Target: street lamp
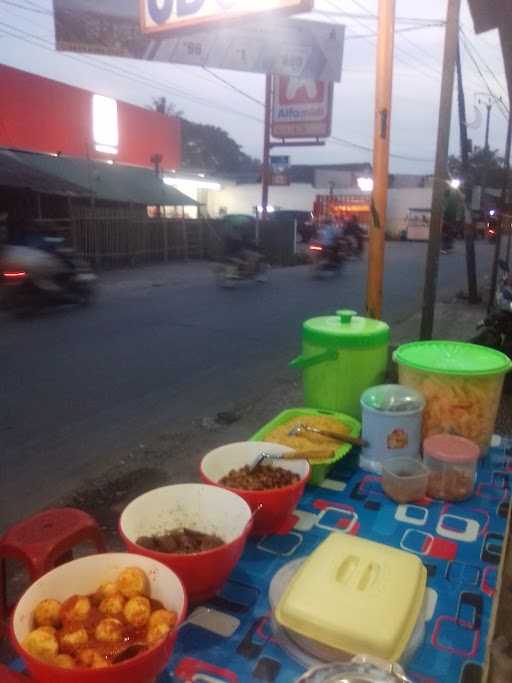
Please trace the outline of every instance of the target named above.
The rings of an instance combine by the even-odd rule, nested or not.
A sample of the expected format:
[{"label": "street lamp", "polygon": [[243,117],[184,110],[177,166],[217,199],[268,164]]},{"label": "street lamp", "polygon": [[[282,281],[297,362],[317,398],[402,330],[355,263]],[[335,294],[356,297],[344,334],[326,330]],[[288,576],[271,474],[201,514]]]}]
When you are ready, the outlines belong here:
[{"label": "street lamp", "polygon": [[360,190],[364,192],[371,192],[373,191],[374,183],[373,178],[369,177],[361,177],[357,178],[357,184]]},{"label": "street lamp", "polygon": [[461,186],[462,182],[460,179],[456,178],[452,178],[449,182],[451,188],[455,190],[458,190]]}]

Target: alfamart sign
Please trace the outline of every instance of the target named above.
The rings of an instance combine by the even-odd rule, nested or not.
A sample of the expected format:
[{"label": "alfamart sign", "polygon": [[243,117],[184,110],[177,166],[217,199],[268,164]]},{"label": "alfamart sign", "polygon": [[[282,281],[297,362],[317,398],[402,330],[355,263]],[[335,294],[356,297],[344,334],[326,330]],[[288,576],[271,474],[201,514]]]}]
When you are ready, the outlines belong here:
[{"label": "alfamart sign", "polygon": [[167,31],[190,27],[196,28],[202,26],[247,17],[251,15],[262,15],[270,12],[293,13],[310,11],[313,7],[313,0],[141,0],[141,27],[143,32],[149,33]]}]

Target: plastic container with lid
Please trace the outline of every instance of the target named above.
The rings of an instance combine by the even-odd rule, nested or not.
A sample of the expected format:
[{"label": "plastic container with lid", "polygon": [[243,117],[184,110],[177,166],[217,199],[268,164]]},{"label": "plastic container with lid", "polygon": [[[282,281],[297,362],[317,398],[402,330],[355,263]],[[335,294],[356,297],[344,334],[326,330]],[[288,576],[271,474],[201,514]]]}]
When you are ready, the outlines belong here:
[{"label": "plastic container with lid", "polygon": [[426,570],[419,556],[348,534],[332,533],[303,563],[289,582],[274,611],[276,622],[288,632],[293,640],[310,652],[314,646],[321,659],[342,661],[360,653],[390,661],[400,661],[408,650],[411,641],[419,642],[420,638],[414,637],[415,631],[420,633],[424,620],[423,610],[426,591]]},{"label": "plastic container with lid", "polygon": [[429,471],[419,459],[399,456],[390,458],[383,462],[382,467],[382,487],[387,496],[399,504],[403,504],[420,500],[426,496],[429,475]]},{"label": "plastic container with lid", "polygon": [[353,658],[349,663],[334,663],[315,667],[301,676],[295,683],[411,683],[400,666],[395,663],[385,662],[361,655]]},{"label": "plastic container with lid", "polygon": [[428,497],[454,502],[465,500],[473,495],[476,476],[476,470],[480,452],[478,445],[462,437],[446,434],[438,434],[425,439],[423,447],[424,463],[429,471],[429,477],[427,491]]},{"label": "plastic container with lid", "polygon": [[359,464],[363,469],[381,474],[383,463],[392,457],[405,456],[420,460],[422,425],[422,416],[425,405],[425,401],[422,395],[415,390],[399,385],[388,384],[376,386],[366,390],[361,398],[363,428],[362,433],[363,439],[367,444],[361,451]]},{"label": "plastic container with lid", "polygon": [[358,316],[354,310],[340,310],[336,315],[313,318],[303,323],[303,348],[301,356],[292,361],[291,366],[303,370],[303,379],[305,403],[306,407],[329,410],[345,413],[357,419],[361,416],[360,396],[367,388],[383,382],[387,368],[390,331],[387,323]]},{"label": "plastic container with lid", "polygon": [[399,380],[401,384],[417,389],[424,395],[426,402],[423,423],[423,438],[440,433],[456,434],[465,437],[478,444],[482,455],[487,451],[493,433],[505,375],[512,368],[512,362],[506,355],[493,349],[473,344],[451,341],[428,341],[408,343],[395,350],[394,359],[399,364]]}]

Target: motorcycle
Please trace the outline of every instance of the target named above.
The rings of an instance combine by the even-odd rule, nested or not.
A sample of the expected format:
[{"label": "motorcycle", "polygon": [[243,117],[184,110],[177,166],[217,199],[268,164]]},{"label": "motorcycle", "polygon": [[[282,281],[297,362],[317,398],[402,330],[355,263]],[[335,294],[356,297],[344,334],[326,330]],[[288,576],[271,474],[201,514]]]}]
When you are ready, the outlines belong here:
[{"label": "motorcycle", "polygon": [[217,265],[214,270],[218,286],[225,288],[233,288],[241,281],[255,281],[261,283],[268,282],[270,266],[265,261],[263,255],[255,251],[249,251],[240,258],[232,258],[228,259],[223,263]]},{"label": "motorcycle", "polygon": [[[493,308],[485,320],[481,322],[478,327],[480,331],[473,340],[476,343],[491,347],[501,351],[512,358],[512,274],[506,261],[500,259],[498,263],[500,270],[502,273],[497,289],[495,297],[495,303]],[[507,391],[512,387],[512,378],[507,376],[506,381]]]},{"label": "motorcycle", "polygon": [[93,299],[95,294],[97,279],[89,264],[81,259],[71,250],[61,248],[57,240],[53,240],[54,251],[49,251],[23,246],[7,246],[0,257],[0,280],[3,303],[14,315],[21,315],[50,306],[70,304],[89,305]]},{"label": "motorcycle", "polygon": [[327,247],[318,241],[311,241],[308,248],[310,259],[313,265],[313,276],[319,278],[327,274],[334,274],[338,273],[345,262],[354,255],[354,248],[349,238],[342,237],[338,239],[335,246],[331,247]]}]

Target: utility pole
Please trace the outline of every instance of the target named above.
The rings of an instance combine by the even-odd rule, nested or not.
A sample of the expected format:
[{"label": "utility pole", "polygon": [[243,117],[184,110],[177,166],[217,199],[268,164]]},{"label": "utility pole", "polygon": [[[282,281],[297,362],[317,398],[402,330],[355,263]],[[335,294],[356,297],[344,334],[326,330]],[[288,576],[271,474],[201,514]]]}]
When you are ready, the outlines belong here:
[{"label": "utility pole", "polygon": [[508,196],[508,190],[510,175],[511,152],[512,140],[512,108],[509,115],[505,150],[503,183],[500,201],[500,215],[497,224],[495,249],[491,279],[491,283],[487,310],[490,311],[494,303],[494,298],[497,284],[498,264],[501,248],[501,241],[505,219],[505,212],[507,208]]},{"label": "utility pole", "polygon": [[371,210],[369,240],[368,271],[367,310],[369,317],[379,319],[382,312],[382,303],[384,264],[386,216],[389,176],[389,157],[393,70],[394,35],[395,23],[395,0],[379,0],[377,53],[373,164],[374,188],[371,199]]},{"label": "utility pole", "polygon": [[492,106],[492,101],[490,98],[487,105],[486,104],[487,112],[486,123],[485,138],[485,142],[484,149],[489,152],[489,140],[490,126],[490,122]]},{"label": "utility pole", "polygon": [[450,129],[454,88],[454,75],[457,56],[460,10],[461,0],[448,0],[440,100],[434,180],[430,229],[423,298],[421,328],[420,335],[422,339],[432,339],[439,264],[439,259],[445,194],[447,187],[447,169]]},{"label": "utility pole", "polygon": [[262,211],[261,220],[266,221],[268,217],[268,207],[270,176],[270,154],[271,146],[270,142],[271,134],[271,119],[272,97],[272,75],[267,72],[265,87],[265,106],[264,129],[263,157],[262,164]]},{"label": "utility pole", "polygon": [[466,252],[466,262],[468,285],[468,300],[470,304],[475,304],[479,302],[476,273],[475,242],[475,232],[471,209],[472,195],[472,181],[469,160],[469,143],[468,139],[465,101],[462,76],[462,72],[460,48],[460,41],[459,39],[457,50],[457,58],[456,63],[457,69],[458,101],[462,170],[464,186],[464,233]]}]

